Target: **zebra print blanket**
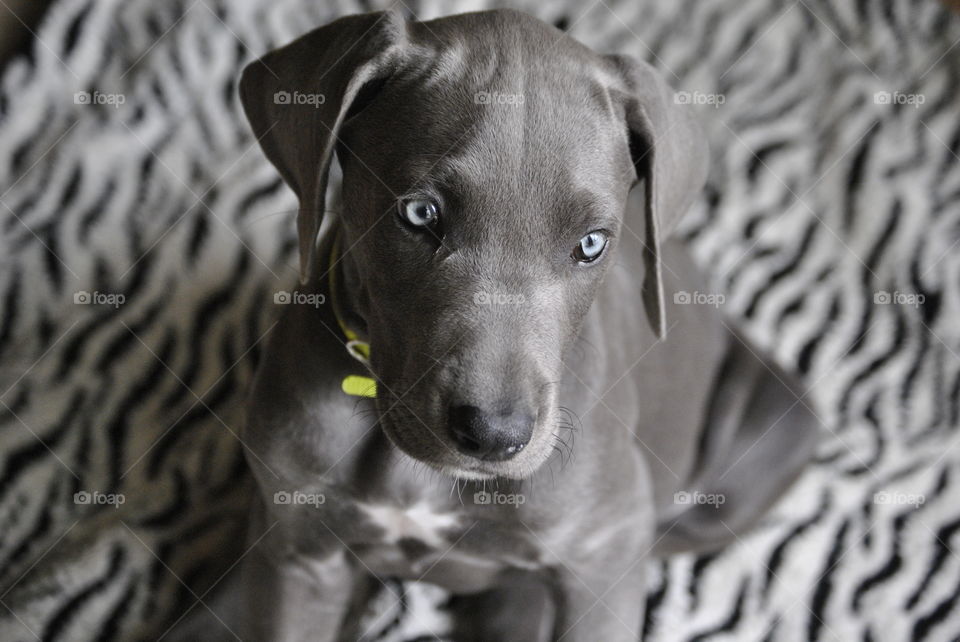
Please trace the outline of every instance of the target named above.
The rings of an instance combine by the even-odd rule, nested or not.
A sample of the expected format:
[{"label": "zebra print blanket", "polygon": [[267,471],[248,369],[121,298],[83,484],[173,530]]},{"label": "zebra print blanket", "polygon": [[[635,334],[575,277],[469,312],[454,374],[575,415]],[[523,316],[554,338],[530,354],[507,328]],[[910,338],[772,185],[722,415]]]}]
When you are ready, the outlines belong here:
[{"label": "zebra print blanket", "polygon": [[[222,576],[244,553],[245,502],[251,491],[237,434],[246,385],[277,310],[272,294],[295,283],[294,199],[255,146],[237,105],[236,78],[245,61],[341,14],[378,8],[357,0],[240,2],[221,0],[57,0],[28,56],[7,66],[0,89],[0,563],[0,640],[159,639],[184,614],[206,610]],[[627,52],[653,61],[702,117],[713,148],[712,178],[682,230],[730,316],[786,366],[800,371],[829,428],[814,466],[753,534],[716,555],[677,555],[652,566],[645,640],[950,640],[960,635],[960,323],[960,19],[934,1],[600,0],[541,3],[514,2],[600,50]],[[444,633],[443,596],[434,590],[390,584],[369,619],[378,639],[431,639]],[[408,1],[419,18],[494,5],[496,0]]]}]

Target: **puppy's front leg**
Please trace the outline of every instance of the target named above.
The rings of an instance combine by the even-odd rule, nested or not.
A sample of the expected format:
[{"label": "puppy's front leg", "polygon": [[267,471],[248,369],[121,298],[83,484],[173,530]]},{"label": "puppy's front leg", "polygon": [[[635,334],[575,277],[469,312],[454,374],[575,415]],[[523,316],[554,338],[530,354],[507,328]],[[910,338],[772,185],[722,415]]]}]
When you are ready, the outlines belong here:
[{"label": "puppy's front leg", "polygon": [[295,538],[289,537],[283,524],[276,524],[250,551],[244,559],[243,580],[245,591],[245,639],[258,641],[299,642],[333,642],[342,639],[347,614],[353,605],[365,597],[356,594],[365,592],[368,585],[365,574],[357,570],[346,549],[335,548],[320,554],[306,553],[298,549]]},{"label": "puppy's front leg", "polygon": [[[606,642],[635,642],[640,639],[646,595],[645,590],[645,571],[647,560],[643,557],[631,559],[627,556],[594,565],[583,565],[576,568],[564,567],[555,575],[557,602],[557,616],[553,639],[568,642],[585,642],[599,640]],[[628,550],[613,546],[612,550],[622,552]]]}]

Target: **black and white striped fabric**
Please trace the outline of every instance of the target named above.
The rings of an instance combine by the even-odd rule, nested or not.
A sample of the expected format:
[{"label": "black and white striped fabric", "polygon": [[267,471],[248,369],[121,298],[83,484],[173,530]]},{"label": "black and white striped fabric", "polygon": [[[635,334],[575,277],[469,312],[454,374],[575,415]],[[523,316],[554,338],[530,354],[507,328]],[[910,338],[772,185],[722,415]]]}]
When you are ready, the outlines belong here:
[{"label": "black and white striped fabric", "polygon": [[[251,491],[237,434],[246,386],[277,311],[272,294],[295,283],[294,198],[256,148],[238,107],[235,79],[245,62],[322,22],[380,5],[355,1],[57,0],[39,32],[30,56],[7,66],[0,89],[0,641],[159,639],[181,615],[205,608],[220,578],[245,551],[246,500]],[[652,565],[645,640],[952,640],[960,636],[960,70],[960,18],[935,1],[719,0],[571,0],[543,5],[527,0],[514,4],[562,27],[596,49],[634,54],[654,62],[678,90],[677,100],[699,111],[711,140],[714,168],[707,188],[682,230],[706,272],[730,317],[786,366],[800,370],[828,428],[816,464],[753,533],[717,555],[679,555]],[[388,583],[371,622],[381,640],[432,639],[443,632],[442,594]],[[408,9],[421,18],[495,5],[489,1],[410,1]]]}]

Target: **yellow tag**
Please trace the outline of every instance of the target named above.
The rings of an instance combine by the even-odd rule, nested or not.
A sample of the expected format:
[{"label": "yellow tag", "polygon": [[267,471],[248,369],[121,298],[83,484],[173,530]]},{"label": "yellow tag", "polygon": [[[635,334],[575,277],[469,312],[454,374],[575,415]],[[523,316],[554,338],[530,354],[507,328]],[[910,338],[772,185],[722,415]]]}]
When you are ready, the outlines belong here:
[{"label": "yellow tag", "polygon": [[357,375],[348,375],[342,381],[341,385],[343,392],[349,395],[356,396],[374,398],[376,397],[376,383],[374,379],[370,377]]}]

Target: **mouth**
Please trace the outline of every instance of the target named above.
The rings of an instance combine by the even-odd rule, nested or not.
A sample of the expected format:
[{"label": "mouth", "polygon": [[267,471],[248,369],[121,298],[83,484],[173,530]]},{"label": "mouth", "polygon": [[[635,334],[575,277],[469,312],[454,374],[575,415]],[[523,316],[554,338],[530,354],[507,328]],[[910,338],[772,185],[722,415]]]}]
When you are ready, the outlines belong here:
[{"label": "mouth", "polygon": [[457,468],[446,466],[441,466],[440,472],[451,478],[466,481],[491,481],[503,476],[496,473],[487,471],[466,469],[462,468]]}]

